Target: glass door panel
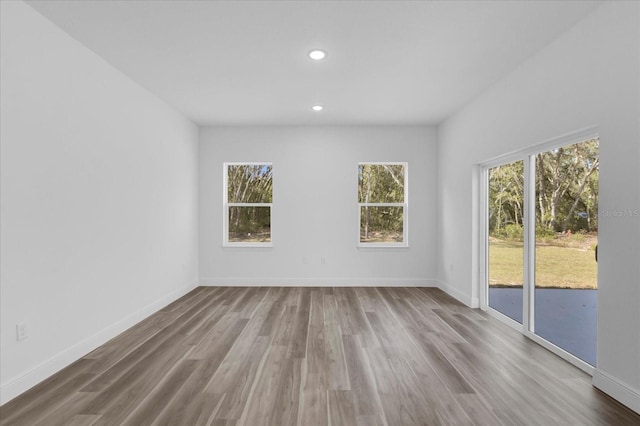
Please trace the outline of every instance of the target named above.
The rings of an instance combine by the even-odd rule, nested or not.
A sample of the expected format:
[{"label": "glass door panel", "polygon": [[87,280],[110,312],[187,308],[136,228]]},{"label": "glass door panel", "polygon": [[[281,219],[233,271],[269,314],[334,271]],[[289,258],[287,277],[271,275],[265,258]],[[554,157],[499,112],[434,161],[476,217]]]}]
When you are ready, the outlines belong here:
[{"label": "glass door panel", "polygon": [[595,254],[598,225],[597,221],[599,160],[598,139],[592,139],[584,142],[539,153],[535,157],[536,217],[535,248],[535,287],[533,300],[534,322],[530,331],[592,365],[596,364],[597,273]]},{"label": "glass door panel", "polygon": [[524,258],[523,235],[524,181],[524,161],[517,161],[512,163],[494,167],[488,170],[488,224],[489,228],[488,255],[488,305],[501,313],[522,324],[523,318],[523,300]]}]

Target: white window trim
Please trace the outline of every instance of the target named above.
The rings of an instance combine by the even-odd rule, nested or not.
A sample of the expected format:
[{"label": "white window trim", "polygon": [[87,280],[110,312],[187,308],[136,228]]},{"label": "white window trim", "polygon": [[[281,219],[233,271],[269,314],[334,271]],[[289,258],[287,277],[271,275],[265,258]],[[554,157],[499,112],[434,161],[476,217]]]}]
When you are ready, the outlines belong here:
[{"label": "white window trim", "polygon": [[[404,168],[404,203],[362,203],[358,202],[357,217],[357,247],[360,249],[375,248],[409,248],[408,237],[409,233],[408,230],[409,226],[408,219],[409,187],[408,173],[408,162],[358,162],[358,168],[362,165],[402,165]],[[397,243],[386,242],[384,243],[364,243],[360,241],[360,215],[361,209],[366,206],[373,207],[383,207],[387,206],[394,207],[403,207],[403,242]]]},{"label": "white window trim", "polygon": [[[273,225],[272,221],[273,217],[273,203],[228,203],[228,166],[249,165],[249,166],[260,165],[264,165],[271,166],[273,171],[273,162],[224,162],[223,165],[223,247],[232,248],[245,248],[249,247],[264,248],[273,247]],[[229,207],[244,207],[270,207],[271,223],[271,241],[267,242],[229,242]]]}]

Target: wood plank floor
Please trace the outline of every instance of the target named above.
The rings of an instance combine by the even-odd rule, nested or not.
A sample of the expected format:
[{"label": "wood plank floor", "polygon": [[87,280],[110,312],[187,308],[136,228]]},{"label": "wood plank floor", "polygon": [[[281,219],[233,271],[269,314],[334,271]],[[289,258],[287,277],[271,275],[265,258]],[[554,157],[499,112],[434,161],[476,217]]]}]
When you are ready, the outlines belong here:
[{"label": "wood plank floor", "polygon": [[0,408],[1,425],[210,425],[217,426],[300,425],[351,425],[355,426],[402,425],[640,425],[640,417],[591,387],[589,376],[480,311],[467,308],[437,289],[411,288],[245,288],[199,287],[17,398]]}]

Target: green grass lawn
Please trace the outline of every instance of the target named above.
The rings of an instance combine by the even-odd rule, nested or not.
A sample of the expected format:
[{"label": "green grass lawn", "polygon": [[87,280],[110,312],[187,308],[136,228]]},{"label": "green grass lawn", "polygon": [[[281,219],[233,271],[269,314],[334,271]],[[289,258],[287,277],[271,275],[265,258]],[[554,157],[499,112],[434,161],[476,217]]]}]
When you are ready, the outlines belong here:
[{"label": "green grass lawn", "polygon": [[[552,245],[539,245],[536,250],[536,287],[546,287],[592,289],[597,288],[597,264],[594,258],[594,251],[590,249],[582,249]],[[511,286],[522,285],[523,275],[523,242],[492,240],[489,245],[489,280],[491,286]]]}]

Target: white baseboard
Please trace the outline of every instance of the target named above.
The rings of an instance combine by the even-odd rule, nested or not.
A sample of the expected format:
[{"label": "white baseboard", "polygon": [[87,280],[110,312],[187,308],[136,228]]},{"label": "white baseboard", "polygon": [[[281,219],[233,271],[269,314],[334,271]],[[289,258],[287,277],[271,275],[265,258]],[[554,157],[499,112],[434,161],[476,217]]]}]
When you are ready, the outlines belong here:
[{"label": "white baseboard", "polygon": [[375,286],[396,287],[438,287],[437,280],[418,278],[315,278],[209,278],[200,278],[200,285],[205,286],[232,286],[244,287],[267,286],[278,286],[289,287],[293,286],[308,287],[371,287]]},{"label": "white baseboard", "polygon": [[596,368],[593,373],[592,382],[593,386],[597,388],[637,413],[640,414],[640,391],[633,389],[627,385],[619,381],[615,378]]},{"label": "white baseboard", "polygon": [[446,283],[441,281],[437,281],[437,286],[442,290],[462,303],[471,308],[480,308],[479,298],[474,298],[462,292]]},{"label": "white baseboard", "polygon": [[197,287],[197,282],[178,289],[149,304],[137,311],[77,343],[38,365],[20,376],[12,378],[0,386],[0,405],[3,405],[42,381],[79,359],[122,332],[136,324],[170,303]]}]

